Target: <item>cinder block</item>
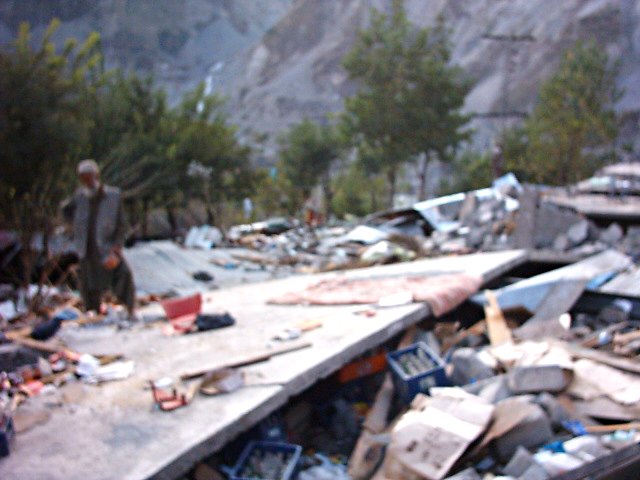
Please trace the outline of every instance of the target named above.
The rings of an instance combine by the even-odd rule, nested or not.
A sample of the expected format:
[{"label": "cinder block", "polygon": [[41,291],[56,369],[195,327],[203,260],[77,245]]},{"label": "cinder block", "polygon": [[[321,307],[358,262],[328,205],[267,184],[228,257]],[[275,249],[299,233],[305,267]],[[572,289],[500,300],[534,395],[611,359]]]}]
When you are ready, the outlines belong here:
[{"label": "cinder block", "polygon": [[553,436],[550,421],[543,409],[537,405],[534,405],[536,411],[524,421],[508,432],[494,441],[494,447],[497,455],[501,460],[505,462],[512,458],[519,446],[526,448],[534,448],[550,441]]},{"label": "cinder block", "polygon": [[555,392],[559,392],[563,390],[567,387],[570,380],[570,376],[562,367],[555,365],[543,365],[545,366],[517,367],[511,369],[508,375],[508,384],[510,389],[515,393]]},{"label": "cinder block", "polygon": [[537,465],[531,453],[525,448],[521,446],[518,446],[516,451],[503,470],[504,473],[513,477],[519,477],[523,475],[529,467],[535,464]]},{"label": "cinder block", "polygon": [[554,428],[562,426],[562,422],[570,419],[570,415],[557,399],[556,397],[546,392],[536,395],[534,402],[544,408]]},{"label": "cinder block", "polygon": [[484,362],[476,351],[470,348],[463,348],[455,350],[451,358],[451,363],[453,368],[450,380],[456,385],[465,385],[471,382],[493,377],[495,374],[494,370]]}]

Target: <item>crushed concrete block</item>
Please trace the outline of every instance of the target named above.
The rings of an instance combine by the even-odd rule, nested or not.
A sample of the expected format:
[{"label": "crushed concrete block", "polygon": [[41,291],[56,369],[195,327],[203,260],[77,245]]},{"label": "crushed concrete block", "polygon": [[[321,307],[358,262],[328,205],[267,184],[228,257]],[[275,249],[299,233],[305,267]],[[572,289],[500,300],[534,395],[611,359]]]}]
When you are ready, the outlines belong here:
[{"label": "crushed concrete block", "polygon": [[624,322],[629,320],[633,306],[632,302],[626,299],[617,298],[611,304],[605,307],[598,313],[597,320],[604,323],[613,325],[619,323]]},{"label": "crushed concrete block", "polygon": [[534,223],[535,227],[533,232],[534,238],[534,246],[538,248],[547,248],[552,247],[554,241],[560,233],[567,233],[567,225],[573,225],[583,219],[580,216],[570,211],[562,209],[547,203],[542,203],[536,211]]},{"label": "crushed concrete block", "polygon": [[495,216],[494,211],[494,205],[490,202],[486,202],[482,204],[477,210],[475,219],[477,223],[481,224],[485,224],[490,222],[494,220]]},{"label": "crushed concrete block", "polygon": [[525,187],[523,192],[519,198],[520,207],[517,214],[516,221],[516,227],[513,233],[514,241],[515,248],[529,249],[535,247],[534,237],[536,213],[538,198],[537,193],[531,189]]},{"label": "crushed concrete block", "polygon": [[552,425],[555,428],[559,428],[562,424],[562,422],[569,420],[570,416],[569,414],[556,397],[544,391],[535,398],[534,402],[542,407],[548,415]]},{"label": "crushed concrete block", "polygon": [[483,335],[479,335],[469,334],[456,345],[460,348],[467,347],[474,348],[479,347],[486,344],[486,337]]},{"label": "crushed concrete block", "polygon": [[472,382],[492,377],[496,374],[493,369],[483,361],[482,357],[474,350],[470,348],[460,348],[455,351],[451,358],[451,363],[453,367],[450,379],[456,385],[465,385]]},{"label": "crushed concrete block", "polygon": [[569,247],[569,240],[566,234],[562,233],[554,240],[553,245],[553,249],[557,251],[566,251]]},{"label": "crushed concrete block", "polygon": [[487,230],[483,228],[479,227],[473,227],[470,231],[467,237],[467,246],[471,248],[476,249],[483,245],[485,238],[488,234]]},{"label": "crushed concrete block", "polygon": [[565,452],[573,455],[588,461],[604,456],[610,453],[610,452],[603,444],[599,437],[592,435],[582,435],[571,439],[564,442],[563,445]]},{"label": "crushed concrete block", "polygon": [[574,470],[584,465],[584,461],[566,453],[560,453],[543,450],[533,455],[536,460],[550,476],[556,476],[571,470]]},{"label": "crushed concrete block", "polygon": [[446,480],[481,480],[480,475],[472,468],[468,468],[452,476],[446,477]]},{"label": "crushed concrete block", "polygon": [[625,237],[623,242],[624,248],[626,253],[632,255],[640,253],[640,226],[632,226],[627,229],[627,233]]},{"label": "crushed concrete block", "polygon": [[534,448],[550,441],[553,436],[550,421],[543,409],[537,405],[533,405],[535,409],[534,413],[530,415],[520,424],[494,441],[495,452],[500,459],[506,462],[513,456],[519,445],[528,448]]},{"label": "crushed concrete block", "polygon": [[604,243],[610,246],[618,245],[624,237],[624,232],[620,225],[616,223],[612,223],[608,228],[602,231],[599,236],[599,240]]},{"label": "crushed concrete block", "polygon": [[416,335],[415,342],[421,342],[419,341],[425,342],[435,355],[439,357],[441,356],[441,347],[440,342],[434,333],[430,330],[431,331],[421,331]]},{"label": "crushed concrete block", "polygon": [[606,244],[598,241],[591,243],[587,243],[575,248],[571,249],[570,252],[574,255],[580,257],[587,257],[592,256],[604,251],[608,248]]},{"label": "crushed concrete block", "polygon": [[532,464],[517,480],[547,480],[551,477],[549,475],[543,467],[536,463]]},{"label": "crushed concrete block", "polygon": [[465,391],[476,395],[493,404],[512,396],[513,392],[509,388],[506,375],[496,375],[496,376],[476,382],[464,386]]},{"label": "crushed concrete block", "polygon": [[519,477],[523,475],[530,466],[537,465],[531,453],[525,448],[521,446],[518,446],[517,450],[503,470],[504,474],[514,477]]},{"label": "crushed concrete block", "polygon": [[589,222],[585,219],[582,220],[570,226],[567,232],[567,238],[571,246],[574,247],[582,244],[588,239],[589,235]]},{"label": "crushed concrete block", "polygon": [[543,366],[520,367],[516,367],[510,370],[508,376],[508,384],[510,389],[515,393],[552,392],[559,392],[565,389],[568,385],[571,378],[569,374],[561,367],[556,365],[541,365]]}]

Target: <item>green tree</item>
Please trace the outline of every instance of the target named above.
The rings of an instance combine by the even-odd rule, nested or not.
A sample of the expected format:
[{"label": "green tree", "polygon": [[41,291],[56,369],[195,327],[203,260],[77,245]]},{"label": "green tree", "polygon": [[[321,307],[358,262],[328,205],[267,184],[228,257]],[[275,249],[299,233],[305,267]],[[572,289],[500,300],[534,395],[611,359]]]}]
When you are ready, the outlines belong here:
[{"label": "green tree", "polygon": [[[355,146],[365,145],[384,161],[371,165],[383,170],[389,184],[389,205],[391,206],[395,193],[397,177],[400,167],[421,153],[425,153],[427,159],[436,156],[445,161],[466,136],[460,129],[469,119],[459,113],[470,84],[463,80],[460,69],[449,65],[450,57],[448,35],[441,20],[434,29],[415,29],[407,18],[402,0],[394,0],[391,14],[388,16],[374,9],[370,26],[359,33],[353,48],[344,58],[343,64],[350,78],[360,84],[359,92],[345,100],[344,125]],[[420,171],[423,180],[420,194],[424,195],[425,165]]]},{"label": "green tree", "polygon": [[618,67],[610,62],[606,53],[594,43],[580,43],[565,53],[558,71],[541,86],[539,100],[532,114],[526,121],[522,132],[511,133],[512,148],[523,155],[507,157],[510,166],[525,173],[529,181],[562,185],[580,180],[593,173],[605,160],[613,155],[614,147],[613,143],[617,135],[617,123],[614,105],[621,95],[616,83]]},{"label": "green tree", "polygon": [[321,125],[306,119],[291,127],[288,132],[280,137],[278,141],[280,146],[280,166],[284,176],[290,188],[290,194],[296,209],[300,207],[316,185],[322,185],[325,197],[327,210],[325,213],[328,219],[330,212],[333,193],[330,176],[332,164],[341,154],[341,140],[336,127],[329,125]]},{"label": "green tree", "polygon": [[175,177],[175,167],[168,157],[175,140],[176,121],[173,112],[168,108],[164,91],[154,86],[152,78],[143,79],[133,75],[124,75],[121,71],[111,72],[96,96],[93,106],[94,123],[86,156],[96,159],[101,165],[104,180],[121,188],[130,213],[141,210],[141,235],[147,236],[147,215],[150,207],[165,203],[178,187],[173,181]]},{"label": "green tree", "polygon": [[21,234],[26,269],[23,281],[29,281],[29,274],[33,260],[32,239],[36,231],[44,234],[45,244],[60,202],[69,192],[74,172],[75,163],[88,140],[91,123],[89,104],[97,87],[101,73],[101,61],[99,35],[92,34],[80,45],[74,40],[68,40],[58,54],[51,38],[60,24],[55,19],[48,28],[38,46],[33,48],[29,25],[22,24],[16,39],[12,44],[0,50],[0,166],[0,222],[5,228],[14,229]]},{"label": "green tree", "polygon": [[442,181],[439,191],[439,195],[444,195],[474,190],[484,188],[490,186],[492,182],[491,157],[489,153],[481,154],[471,150],[466,150],[458,155],[452,162],[452,175]]},{"label": "green tree", "polygon": [[407,56],[419,60],[410,63],[409,81],[412,88],[412,99],[408,101],[406,114],[410,128],[414,129],[413,138],[414,152],[423,155],[417,155],[419,183],[418,198],[425,199],[427,179],[427,168],[430,160],[453,161],[457,158],[457,150],[462,143],[469,139],[470,131],[463,129],[470,119],[468,115],[460,113],[465,99],[470,90],[471,85],[461,68],[450,64],[451,58],[451,45],[449,39],[449,32],[444,23],[444,19],[440,17],[432,30],[419,30],[418,39],[413,45]]},{"label": "green tree", "polygon": [[250,157],[251,151],[249,147],[240,145],[236,137],[236,127],[230,124],[226,113],[223,108],[224,102],[218,95],[205,95],[202,83],[194,91],[187,93],[177,109],[177,118],[176,145],[170,156],[178,169],[177,177],[173,179],[176,185],[180,185],[188,195],[204,200],[207,210],[208,222],[214,224],[225,201],[236,200],[252,194],[255,184],[256,176],[251,168]]},{"label": "green tree", "polygon": [[344,218],[349,214],[361,217],[378,210],[377,199],[384,191],[384,179],[379,176],[372,176],[365,170],[362,162],[358,161],[354,161],[339,173],[332,179],[333,189],[335,192],[333,199],[332,206],[333,213],[340,218]]}]

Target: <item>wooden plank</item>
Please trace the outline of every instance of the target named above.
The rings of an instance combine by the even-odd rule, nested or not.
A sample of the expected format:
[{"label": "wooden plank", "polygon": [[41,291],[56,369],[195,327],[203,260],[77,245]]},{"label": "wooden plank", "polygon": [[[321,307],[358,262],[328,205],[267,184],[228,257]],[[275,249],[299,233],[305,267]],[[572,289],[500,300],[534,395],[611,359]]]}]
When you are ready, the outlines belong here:
[{"label": "wooden plank", "polygon": [[588,349],[569,344],[565,344],[571,355],[575,357],[589,359],[625,371],[640,374],[640,362],[610,354],[605,352],[592,349]]},{"label": "wooden plank", "polygon": [[309,342],[305,342],[292,345],[288,345],[271,351],[252,355],[245,358],[224,364],[212,367],[184,373],[180,376],[181,380],[190,380],[201,377],[210,372],[225,368],[238,368],[266,361],[276,356],[296,351],[310,347],[313,345]]},{"label": "wooden plank", "polygon": [[510,330],[503,315],[494,292],[486,289],[485,294],[489,304],[485,307],[486,325],[491,345],[495,346],[505,343],[512,343],[513,341],[512,335]]}]

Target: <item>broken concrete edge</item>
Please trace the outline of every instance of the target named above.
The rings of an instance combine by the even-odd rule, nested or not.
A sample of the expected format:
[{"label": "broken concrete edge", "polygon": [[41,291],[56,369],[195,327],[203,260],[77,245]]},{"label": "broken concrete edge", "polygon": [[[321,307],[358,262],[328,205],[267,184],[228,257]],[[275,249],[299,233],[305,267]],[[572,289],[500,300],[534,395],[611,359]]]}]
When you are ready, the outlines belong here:
[{"label": "broken concrete edge", "polygon": [[287,404],[289,400],[313,385],[320,380],[326,378],[357,357],[394,337],[403,331],[418,323],[431,314],[427,304],[416,304],[414,309],[399,321],[388,328],[371,335],[358,345],[354,345],[325,358],[323,362],[317,365],[285,386],[262,386],[262,388],[272,388],[276,390],[271,397],[257,408],[232,421],[213,438],[205,439],[195,446],[177,454],[175,458],[158,470],[142,477],[157,480],[172,480],[189,472],[194,465],[220,450],[237,436],[246,431],[277,410]]},{"label": "broken concrete edge", "polygon": [[[326,378],[353,359],[363,354],[397,335],[411,326],[418,323],[431,315],[428,304],[414,304],[413,311],[391,326],[368,337],[364,343],[352,346],[326,358],[323,362],[292,381],[287,387],[272,387],[279,389],[264,403],[239,419],[233,421],[214,438],[207,438],[194,447],[179,453],[177,457],[157,471],[149,474],[144,478],[161,479],[173,479],[188,472],[197,463],[220,450],[237,436],[246,431],[283,406],[293,397],[316,383],[319,379]],[[514,257],[503,265],[481,275],[484,283],[491,281],[526,261],[527,256],[525,251],[514,251]],[[338,365],[331,365],[336,358]]]}]

